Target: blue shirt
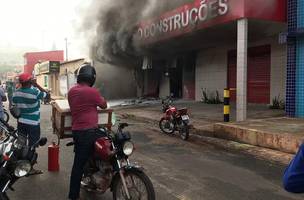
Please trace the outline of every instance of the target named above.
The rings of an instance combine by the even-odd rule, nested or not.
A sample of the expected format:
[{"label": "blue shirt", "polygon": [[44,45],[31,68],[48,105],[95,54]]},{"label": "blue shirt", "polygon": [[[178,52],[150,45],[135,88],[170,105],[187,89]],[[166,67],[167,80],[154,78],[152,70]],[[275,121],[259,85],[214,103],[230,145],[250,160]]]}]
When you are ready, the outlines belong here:
[{"label": "blue shirt", "polygon": [[283,183],[285,190],[289,191],[287,192],[300,193],[304,193],[304,144],[302,144],[299,149],[297,153],[287,168],[284,173],[283,179]]},{"label": "blue shirt", "polygon": [[40,124],[40,100],[46,97],[46,93],[41,91],[34,87],[30,87],[32,88],[21,88],[17,90],[16,91],[13,95],[13,100],[12,98],[13,104],[14,104],[20,109],[21,115],[19,119],[18,118],[18,122],[25,124],[32,125],[36,125]]}]

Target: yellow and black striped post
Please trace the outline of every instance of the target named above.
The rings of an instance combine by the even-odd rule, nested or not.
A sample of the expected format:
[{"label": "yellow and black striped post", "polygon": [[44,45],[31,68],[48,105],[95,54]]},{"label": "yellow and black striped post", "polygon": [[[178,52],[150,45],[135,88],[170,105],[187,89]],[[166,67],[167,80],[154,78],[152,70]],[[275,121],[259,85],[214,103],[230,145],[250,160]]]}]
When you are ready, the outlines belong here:
[{"label": "yellow and black striped post", "polygon": [[229,122],[230,118],[230,92],[229,88],[225,88],[224,91],[224,111],[223,109],[224,115],[224,122]]}]

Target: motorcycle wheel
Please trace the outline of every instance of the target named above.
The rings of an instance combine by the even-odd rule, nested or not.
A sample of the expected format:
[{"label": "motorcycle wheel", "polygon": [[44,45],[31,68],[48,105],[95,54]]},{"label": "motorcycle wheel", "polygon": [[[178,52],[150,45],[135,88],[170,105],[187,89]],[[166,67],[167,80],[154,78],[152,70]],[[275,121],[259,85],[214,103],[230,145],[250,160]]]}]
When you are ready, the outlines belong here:
[{"label": "motorcycle wheel", "polygon": [[[132,200],[155,200],[155,193],[152,182],[150,180],[145,173],[138,171],[127,171],[129,172],[125,172],[125,177],[127,186]],[[123,187],[123,184],[120,178],[114,183],[113,190],[113,199],[116,200],[128,200]]]},{"label": "motorcycle wheel", "polygon": [[6,193],[4,192],[5,193],[1,193],[0,196],[0,200],[9,200],[9,199]]},{"label": "motorcycle wheel", "polygon": [[3,120],[6,122],[8,122],[10,117],[9,118],[9,114],[6,112],[4,112]]},{"label": "motorcycle wheel", "polygon": [[188,140],[189,136],[189,126],[183,122],[180,128],[179,132],[180,136],[182,139],[183,140]]},{"label": "motorcycle wheel", "polygon": [[174,132],[175,128],[173,123],[166,119],[161,119],[159,122],[159,126],[162,132],[168,134],[172,134]]}]

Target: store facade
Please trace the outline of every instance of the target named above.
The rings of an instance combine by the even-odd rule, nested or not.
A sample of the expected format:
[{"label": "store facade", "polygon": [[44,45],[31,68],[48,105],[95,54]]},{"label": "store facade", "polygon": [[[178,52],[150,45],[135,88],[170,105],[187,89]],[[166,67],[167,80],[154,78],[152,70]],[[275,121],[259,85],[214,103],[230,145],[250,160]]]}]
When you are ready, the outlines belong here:
[{"label": "store facade", "polygon": [[204,93],[213,96],[218,94],[222,98],[223,88],[231,88],[231,100],[236,102],[237,108],[237,120],[241,121],[246,119],[247,103],[270,104],[274,98],[280,98],[285,101],[287,72],[286,66],[287,60],[287,42],[282,39],[282,35],[287,29],[287,0],[271,0],[267,1],[259,0],[195,0],[191,3],[188,3],[151,20],[141,22],[138,29],[138,36],[142,46],[146,51],[145,59],[150,61],[145,63],[150,63],[149,67],[143,66],[145,72],[144,95],[164,97],[171,94],[179,98],[201,101]]},{"label": "store facade", "polygon": [[34,67],[34,75],[38,84],[46,90],[50,91],[53,96],[58,96],[59,94],[59,85],[58,81],[57,81],[59,77],[60,63],[59,61],[44,61],[46,62],[37,63]]}]

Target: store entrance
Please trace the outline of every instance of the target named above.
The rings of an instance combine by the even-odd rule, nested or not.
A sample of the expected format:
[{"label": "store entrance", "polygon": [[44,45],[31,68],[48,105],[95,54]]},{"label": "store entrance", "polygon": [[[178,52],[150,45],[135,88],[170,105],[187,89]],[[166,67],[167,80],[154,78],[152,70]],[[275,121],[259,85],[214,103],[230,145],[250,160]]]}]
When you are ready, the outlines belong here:
[{"label": "store entrance", "polygon": [[180,62],[180,59],[177,59],[176,64],[174,68],[170,68],[169,70],[170,78],[170,94],[175,98],[182,98],[182,76],[183,78],[182,74],[183,74],[182,62]]},{"label": "store entrance", "polygon": [[172,94],[174,98],[181,98],[190,100],[194,100],[195,98],[195,68],[196,54],[193,52],[187,54],[179,56],[178,57],[175,61],[176,63],[173,64],[174,67],[169,69],[170,75],[170,90],[171,96]]}]

